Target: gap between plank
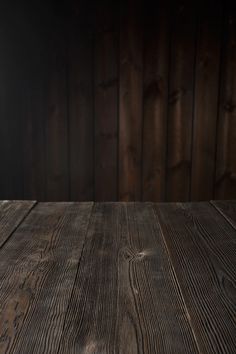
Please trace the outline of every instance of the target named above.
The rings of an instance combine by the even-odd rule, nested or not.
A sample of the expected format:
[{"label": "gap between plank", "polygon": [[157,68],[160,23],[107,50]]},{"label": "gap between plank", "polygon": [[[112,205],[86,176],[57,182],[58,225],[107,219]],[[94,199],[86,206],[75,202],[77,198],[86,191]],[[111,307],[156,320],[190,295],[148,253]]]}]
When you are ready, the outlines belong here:
[{"label": "gap between plank", "polygon": [[19,222],[13,229],[3,243],[1,244],[0,249],[1,250],[9,240],[11,237],[17,230],[29,215],[34,208],[35,208],[38,203],[37,201],[32,201],[33,203],[32,205],[26,213]]},{"label": "gap between plank", "polygon": [[191,317],[188,310],[182,291],[180,284],[178,280],[178,277],[171,259],[171,255],[165,238],[164,233],[162,229],[161,224],[159,221],[158,215],[157,214],[153,206],[154,205],[152,202],[152,208],[155,218],[160,230],[160,233],[162,237],[167,253],[170,265],[171,270],[173,275],[174,280],[177,286],[178,291],[180,294],[181,298],[183,302],[183,306],[186,313],[187,320],[189,321],[190,327],[199,353],[201,353],[197,339],[194,329],[192,325]]},{"label": "gap between plank", "polygon": [[75,287],[76,281],[77,279],[80,266],[80,265],[84,251],[85,245],[87,238],[88,231],[91,224],[91,221],[94,209],[95,204],[93,201],[92,207],[90,213],[89,219],[85,233],[84,239],[81,252],[80,259],[79,257],[77,268],[75,277],[68,303],[67,308],[65,314],[64,320],[62,328],[61,336],[58,347],[57,354],[59,353],[61,345],[61,343],[65,327],[65,325],[67,317],[68,310],[71,302],[72,297]]},{"label": "gap between plank", "polygon": [[221,215],[230,225],[234,230],[234,231],[236,230],[236,226],[232,223],[231,219],[225,214],[224,213],[217,205],[215,205],[213,200],[212,199],[209,203],[220,215],[221,213]]}]

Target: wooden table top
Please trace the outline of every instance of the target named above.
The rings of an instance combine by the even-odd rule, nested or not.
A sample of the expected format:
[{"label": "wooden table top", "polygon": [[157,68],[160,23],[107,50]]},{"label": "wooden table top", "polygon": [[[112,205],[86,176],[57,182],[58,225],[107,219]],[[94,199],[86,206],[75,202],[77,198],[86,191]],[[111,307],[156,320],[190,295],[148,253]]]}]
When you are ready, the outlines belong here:
[{"label": "wooden table top", "polygon": [[149,203],[40,203],[25,201],[1,201],[0,206],[0,353],[189,353],[236,353],[236,201],[227,202],[154,204]]}]

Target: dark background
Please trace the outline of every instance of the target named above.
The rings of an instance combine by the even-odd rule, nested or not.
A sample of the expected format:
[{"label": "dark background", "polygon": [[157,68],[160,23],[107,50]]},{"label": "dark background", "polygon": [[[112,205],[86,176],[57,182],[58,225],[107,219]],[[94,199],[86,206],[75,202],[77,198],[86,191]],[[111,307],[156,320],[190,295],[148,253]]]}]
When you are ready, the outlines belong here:
[{"label": "dark background", "polygon": [[236,198],[236,18],[234,1],[153,1],[81,1],[56,2],[48,1],[1,1],[0,11],[0,199],[77,200],[128,200],[179,201]]}]

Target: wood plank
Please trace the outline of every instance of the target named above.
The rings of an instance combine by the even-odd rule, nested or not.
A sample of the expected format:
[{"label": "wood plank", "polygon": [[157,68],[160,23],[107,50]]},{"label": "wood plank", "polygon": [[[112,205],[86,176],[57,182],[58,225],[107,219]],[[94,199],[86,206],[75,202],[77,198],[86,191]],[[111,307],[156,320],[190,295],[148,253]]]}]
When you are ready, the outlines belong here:
[{"label": "wood plank", "polygon": [[104,0],[97,2],[96,17],[95,52],[95,145],[95,201],[116,201],[118,185],[117,177],[118,171],[118,79],[118,51],[119,29],[119,3],[108,1],[110,0]]},{"label": "wood plank", "polygon": [[[45,133],[47,112],[47,98],[46,89],[48,80],[47,75],[48,71],[47,52],[48,21],[48,10],[45,3],[40,2],[32,8],[31,16],[30,20],[26,21],[27,33],[26,35],[27,43],[24,49],[27,56],[26,62],[27,68],[25,76],[26,86],[24,99],[25,103],[24,134],[24,195],[24,199],[34,199],[38,201],[44,201],[46,198],[46,160],[45,151],[46,137]],[[43,26],[44,31],[41,30]]]},{"label": "wood plank", "polygon": [[219,212],[223,214],[223,215],[230,223],[235,229],[236,227],[236,201],[234,200],[230,200],[228,201],[224,200],[220,201],[211,201],[212,204],[216,207]]},{"label": "wood plank", "polygon": [[224,27],[224,45],[222,49],[223,53],[223,58],[221,74],[221,84],[220,107],[217,134],[217,154],[216,165],[215,188],[214,199],[229,199],[236,198],[236,161],[235,157],[236,145],[236,127],[235,123],[236,115],[236,48],[235,44],[236,32],[236,6],[235,2],[229,1],[226,4],[226,13]]},{"label": "wood plank", "polygon": [[142,167],[142,200],[147,201],[164,201],[165,197],[166,177],[166,139],[167,117],[168,88],[170,29],[170,13],[167,1],[159,1],[158,9],[156,12],[156,2],[151,2],[152,6],[145,7],[144,46],[144,69],[143,83],[144,87],[143,98],[143,136]]},{"label": "wood plank", "polygon": [[48,36],[48,71],[45,73],[48,79],[47,88],[47,98],[46,102],[47,106],[46,125],[45,131],[46,139],[46,147],[45,151],[46,155],[46,201],[64,201],[69,200],[69,170],[68,147],[68,110],[67,87],[68,83],[66,39],[65,20],[59,7],[55,13],[53,8],[50,8],[51,20]]},{"label": "wood plank", "polygon": [[0,249],[12,234],[15,231],[22,221],[34,206],[36,202],[32,201],[0,201]]},{"label": "wood plank", "polygon": [[178,1],[174,9],[172,29],[171,50],[171,55],[169,87],[168,124],[167,185],[167,201],[188,201],[190,192],[191,167],[192,149],[192,136],[193,114],[194,106],[193,102],[194,82],[196,35],[196,5],[186,0],[184,1]]},{"label": "wood plank", "polygon": [[23,158],[24,134],[23,125],[25,114],[25,82],[24,80],[26,67],[25,52],[21,47],[25,48],[26,36],[26,29],[24,9],[17,3],[14,5],[14,12],[8,2],[1,7],[0,26],[0,59],[1,63],[0,70],[0,149],[1,168],[0,189],[0,199],[23,199]]},{"label": "wood plank", "polygon": [[94,200],[94,107],[94,36],[92,19],[84,11],[85,6],[83,1],[78,2],[74,2],[74,14],[69,25],[69,56],[68,60],[69,66],[69,80],[68,85],[69,107],[69,128],[70,174],[70,198],[75,201],[78,200],[83,201],[90,200]]},{"label": "wood plank", "polygon": [[143,36],[141,23],[142,1],[126,0],[121,1],[121,9],[120,48],[120,67],[119,104],[119,200],[128,201],[141,200],[141,161],[142,139],[142,116],[143,68]]},{"label": "wood plank", "polygon": [[235,310],[236,300],[235,296],[236,280],[235,258],[236,250],[236,245],[235,240],[236,232],[228,222],[208,203],[194,203],[178,204],[165,204],[155,205],[154,208],[158,216],[161,227],[184,299],[189,314],[189,318],[199,346],[200,352],[205,353],[233,353],[236,349],[236,339],[235,335],[236,331]]},{"label": "wood plank", "polygon": [[24,221],[1,251],[0,268],[0,353],[10,353],[14,352],[23,353],[38,352],[42,353],[57,352],[63,326],[64,320],[82,251],[92,207],[92,203],[71,204],[65,203],[47,203],[38,205]]},{"label": "wood plank", "polygon": [[193,138],[192,165],[191,184],[191,200],[208,200],[213,198],[213,194],[215,167],[216,128],[218,111],[219,77],[220,54],[221,36],[221,23],[222,19],[221,12],[221,0],[213,1],[201,3],[200,10],[197,51],[195,81],[194,125]]},{"label": "wood plank", "polygon": [[115,352],[126,353],[171,353],[175,352],[188,353],[194,353],[198,351],[179,290],[165,246],[151,206],[147,204],[101,203],[95,205],[79,269],[66,318],[59,353],[75,353],[79,352],[90,353],[111,353]]}]

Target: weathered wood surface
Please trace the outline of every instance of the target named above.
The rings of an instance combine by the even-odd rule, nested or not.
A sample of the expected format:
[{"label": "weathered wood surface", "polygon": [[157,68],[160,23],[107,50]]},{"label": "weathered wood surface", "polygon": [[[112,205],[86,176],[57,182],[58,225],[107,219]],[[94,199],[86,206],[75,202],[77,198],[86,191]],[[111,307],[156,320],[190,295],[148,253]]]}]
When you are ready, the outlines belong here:
[{"label": "weathered wood surface", "polygon": [[158,2],[158,11],[155,10],[157,5],[156,1],[151,1],[152,7],[144,8],[144,19],[145,23],[143,53],[143,107],[142,170],[142,201],[161,201],[165,199],[166,175],[167,118],[168,104],[168,85],[170,34],[170,19],[168,2],[164,0]]},{"label": "weathered wood surface", "polygon": [[143,33],[141,25],[142,17],[142,0],[137,1],[131,0],[126,1],[121,0],[121,11],[120,46],[120,65],[119,72],[120,76],[119,89],[119,177],[119,200],[126,201],[141,200],[141,165],[142,143],[142,116],[143,106],[142,102],[143,88],[142,84],[143,74]]},{"label": "weathered wood surface", "polygon": [[95,148],[95,169],[94,173],[95,185],[95,200],[100,201],[112,201],[117,200],[117,196],[118,152],[118,70],[119,64],[118,57],[119,35],[119,6],[114,2],[107,0],[101,0],[97,5],[96,14],[95,55]]},{"label": "weathered wood surface", "polygon": [[228,222],[208,203],[183,204],[179,203],[177,204],[166,204],[156,205],[155,209],[158,216],[161,228],[163,232],[169,252],[189,315],[192,326],[202,353],[231,353],[235,351],[236,347],[236,329],[235,312],[236,298],[235,294],[236,280],[236,232]]},{"label": "weathered wood surface", "polygon": [[128,348],[128,352],[133,353],[143,352],[147,353],[166,352],[170,353],[175,350],[182,353],[197,352],[197,348],[173,271],[162,237],[161,233],[151,206],[152,205],[133,204],[97,204],[94,211],[83,253],[79,270],[67,315],[59,353],[74,352],[79,352],[82,346],[84,352],[108,353],[117,352],[126,353]]},{"label": "weathered wood surface", "polygon": [[145,203],[53,203],[11,202],[0,202],[0,233],[7,236],[0,250],[0,353],[174,353],[236,353],[236,322],[235,317],[236,295],[236,202],[186,203],[165,204]]},{"label": "weathered wood surface", "polygon": [[192,146],[191,177],[191,183],[190,200],[195,201],[208,200],[213,198],[215,170],[216,142],[216,129],[218,112],[219,84],[221,36],[222,37],[221,29],[222,19],[222,1],[216,0],[213,7],[211,2],[199,2],[200,11],[197,38],[195,78],[194,99],[193,138]]},{"label": "weathered wood surface", "polygon": [[0,201],[0,249],[6,241],[11,235],[19,225],[33,207],[35,203],[36,202],[30,201],[29,202],[23,201],[25,202],[17,201],[13,202],[9,201]]},{"label": "weathered wood surface", "polygon": [[214,199],[230,199],[235,198],[236,192],[236,161],[235,157],[236,145],[236,126],[235,122],[236,110],[236,47],[235,43],[236,33],[236,5],[235,1],[227,1],[225,4],[225,13],[223,26],[224,34],[224,41],[222,47],[221,83],[220,87],[219,108],[219,116],[217,126],[217,151],[216,160],[215,183],[215,192]]},{"label": "weathered wood surface", "polygon": [[232,226],[236,228],[236,201],[213,201],[211,202],[219,211],[232,225]]},{"label": "weathered wood surface", "polygon": [[65,314],[67,309],[83,246],[90,215],[92,203],[76,204],[69,204],[63,203],[57,204],[46,203],[38,204],[35,208],[1,250],[0,269],[0,353],[43,353],[56,352],[62,331]]},{"label": "weathered wood surface", "polygon": [[168,132],[167,174],[166,197],[167,201],[189,201],[189,196],[191,179],[192,137],[193,100],[194,86],[195,54],[196,56],[195,39],[197,30],[196,19],[196,5],[191,2],[185,0],[176,2],[176,7],[173,16],[173,20],[171,40],[170,80],[169,89]]}]

